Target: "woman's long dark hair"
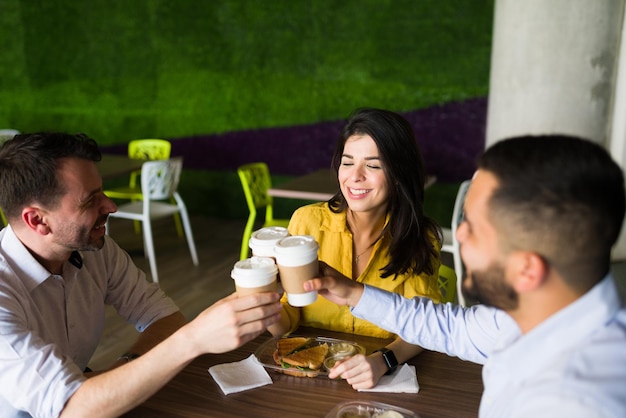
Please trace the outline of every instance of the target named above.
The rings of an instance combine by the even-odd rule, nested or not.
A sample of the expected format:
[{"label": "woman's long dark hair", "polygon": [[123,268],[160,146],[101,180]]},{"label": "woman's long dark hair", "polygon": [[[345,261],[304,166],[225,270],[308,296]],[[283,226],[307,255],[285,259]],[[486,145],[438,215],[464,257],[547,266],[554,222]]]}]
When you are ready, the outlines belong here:
[{"label": "woman's long dark hair", "polygon": [[[441,229],[434,220],[426,216],[423,209],[425,176],[423,160],[412,129],[407,120],[394,112],[379,109],[365,108],[353,111],[340,134],[332,160],[332,169],[338,174],[346,141],[352,135],[369,135],[376,143],[389,188],[388,206],[389,222],[381,234],[380,239],[387,234],[390,240],[389,252],[390,262],[381,269],[383,278],[409,272],[416,274],[423,272],[434,274],[435,266],[433,260],[438,253],[433,244],[433,236],[442,241]],[[340,189],[328,202],[331,211],[337,213],[347,210],[348,205]]]}]

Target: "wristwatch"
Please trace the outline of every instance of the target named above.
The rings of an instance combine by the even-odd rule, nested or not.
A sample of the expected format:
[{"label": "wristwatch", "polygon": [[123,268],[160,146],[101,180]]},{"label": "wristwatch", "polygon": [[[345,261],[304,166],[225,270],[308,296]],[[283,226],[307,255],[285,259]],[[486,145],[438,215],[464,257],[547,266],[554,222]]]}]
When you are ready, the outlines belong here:
[{"label": "wristwatch", "polygon": [[127,352],[119,357],[119,359],[123,359],[127,361],[128,362],[130,362],[135,359],[141,356],[140,355],[140,354],[129,352]]},{"label": "wristwatch", "polygon": [[386,375],[392,374],[397,369],[398,363],[397,359],[393,351],[387,348],[382,348],[374,351],[375,352],[381,352],[384,360],[388,368]]}]

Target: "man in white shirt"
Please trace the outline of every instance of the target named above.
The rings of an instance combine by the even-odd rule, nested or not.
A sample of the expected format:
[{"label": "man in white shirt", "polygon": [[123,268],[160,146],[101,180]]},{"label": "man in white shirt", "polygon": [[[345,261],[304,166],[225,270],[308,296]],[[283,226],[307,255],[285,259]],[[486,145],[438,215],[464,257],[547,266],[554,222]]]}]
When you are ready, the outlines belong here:
[{"label": "man in white shirt", "polygon": [[[233,295],[215,303],[188,323],[173,302],[135,266],[127,253],[105,234],[105,221],[117,207],[103,192],[101,179],[96,165],[100,155],[96,142],[86,136],[59,133],[20,134],[0,147],[0,204],[10,224],[0,232],[0,408],[0,417],[118,416],[147,399],[198,355],[229,351],[256,337],[280,317],[279,294],[266,293],[238,299]],[[142,333],[128,353],[120,357],[108,370],[83,373],[102,335],[105,305],[111,305]]]},{"label": "man in white shirt", "polygon": [[[305,290],[316,290],[333,302],[351,306],[353,314],[400,335],[406,341],[468,360],[483,364],[484,392],[479,410],[480,417],[625,417],[626,410],[626,314],[610,272],[610,252],[619,235],[625,212],[624,178],[620,168],[603,148],[589,141],[564,136],[515,137],[496,143],[482,155],[464,205],[465,219],[456,232],[467,273],[463,283],[464,293],[483,304],[465,308],[449,304],[435,304],[425,298],[406,299],[385,291],[333,276],[331,267],[325,270],[326,276],[305,283]],[[349,378],[347,368],[338,363],[328,376]]]}]

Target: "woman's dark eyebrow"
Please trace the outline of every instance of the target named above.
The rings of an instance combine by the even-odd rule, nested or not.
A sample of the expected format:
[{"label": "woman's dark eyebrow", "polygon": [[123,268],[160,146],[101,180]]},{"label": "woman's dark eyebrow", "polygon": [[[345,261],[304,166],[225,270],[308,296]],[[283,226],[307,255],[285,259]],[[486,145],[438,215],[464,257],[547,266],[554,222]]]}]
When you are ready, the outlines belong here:
[{"label": "woman's dark eyebrow", "polygon": [[[369,157],[366,157],[365,160],[380,160],[380,157],[378,156],[373,156]],[[353,159],[355,158],[351,155],[347,154],[342,154],[342,158],[348,158]]]}]

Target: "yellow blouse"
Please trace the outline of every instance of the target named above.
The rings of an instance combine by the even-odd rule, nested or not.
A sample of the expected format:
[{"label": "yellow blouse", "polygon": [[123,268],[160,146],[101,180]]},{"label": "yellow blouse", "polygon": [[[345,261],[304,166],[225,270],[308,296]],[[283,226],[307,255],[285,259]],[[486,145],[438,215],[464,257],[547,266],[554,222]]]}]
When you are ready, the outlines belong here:
[{"label": "yellow blouse", "polygon": [[[330,211],[326,202],[321,202],[302,207],[296,210],[291,218],[288,229],[291,235],[312,235],[320,245],[318,255],[320,259],[347,277],[352,278],[353,245],[352,235],[347,226],[345,212],[337,214]],[[292,333],[299,325],[391,339],[394,335],[364,320],[356,318],[350,313],[349,307],[337,305],[320,296],[314,304],[299,308],[288,305],[285,294],[281,301],[290,319]],[[406,297],[426,296],[438,302],[442,297],[438,285],[438,277],[439,259],[434,264],[436,274],[430,275],[423,273],[419,275],[406,274],[381,278],[379,270],[387,264],[389,259],[388,248],[388,240],[386,236],[375,244],[366,268],[356,281],[401,294]]]}]

